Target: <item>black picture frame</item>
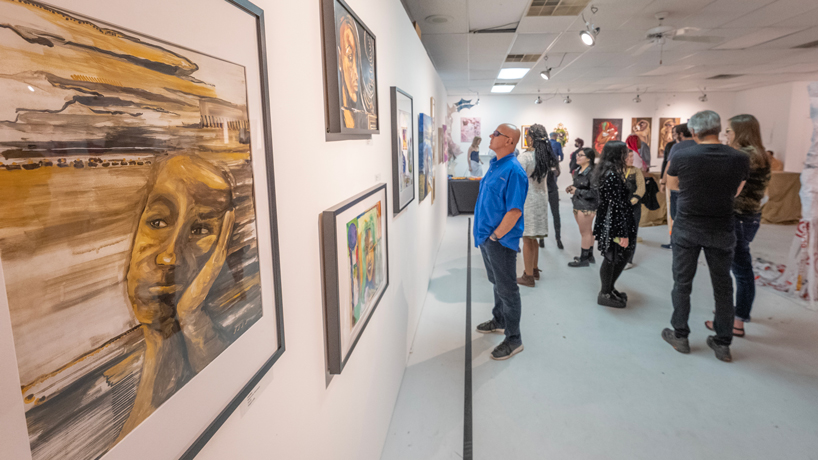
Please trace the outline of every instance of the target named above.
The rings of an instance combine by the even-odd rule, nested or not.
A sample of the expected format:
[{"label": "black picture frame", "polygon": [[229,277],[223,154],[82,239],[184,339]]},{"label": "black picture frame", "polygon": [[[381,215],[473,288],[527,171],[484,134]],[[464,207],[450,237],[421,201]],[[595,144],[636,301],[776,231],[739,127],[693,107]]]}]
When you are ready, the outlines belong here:
[{"label": "black picture frame", "polygon": [[[324,44],[325,96],[326,131],[328,135],[327,140],[363,139],[370,138],[372,134],[379,134],[381,121],[379,107],[377,65],[377,40],[375,35],[343,0],[321,0],[322,14],[322,24]],[[362,128],[349,128],[345,126],[342,114],[342,84],[339,72],[338,39],[336,28],[336,12],[338,7],[344,8],[360,28],[372,37],[374,86],[374,108],[376,120],[374,129]],[[364,87],[363,83],[359,83],[359,88]]]},{"label": "black picture frame", "polygon": [[[411,203],[416,198],[415,189],[415,178],[417,167],[417,163],[414,159],[416,150],[415,146],[414,117],[414,108],[412,95],[394,86],[390,88],[392,141],[393,157],[392,177],[393,181],[393,214],[397,215]],[[411,198],[404,203],[401,203],[400,181],[401,153],[399,123],[400,117],[398,103],[398,98],[401,96],[407,98],[411,107],[410,110],[410,120],[409,133],[411,133],[411,154],[414,167],[411,173],[412,177],[412,183],[409,189],[411,192]]]},{"label": "black picture frame", "polygon": [[[325,348],[326,352],[327,370],[330,375],[341,374],[382,299],[389,287],[388,196],[386,184],[381,183],[321,213],[321,242],[324,303]],[[382,194],[382,202],[384,207],[382,214],[384,230],[383,234],[385,274],[384,286],[364,320],[361,328],[353,338],[348,351],[344,354],[341,335],[340,274],[338,270],[339,246],[336,238],[338,217],[352,207],[378,193]]]},{"label": "black picture frame", "polygon": [[270,90],[269,92],[264,14],[263,10],[248,0],[223,0],[255,18],[257,42],[259,57],[261,105],[262,113],[262,125],[264,129],[265,155],[269,209],[274,293],[278,347],[262,366],[181,456],[179,460],[193,460],[226,421],[261,381],[285,351],[285,347],[280,260],[280,251],[277,221],[273,145],[271,127]]}]

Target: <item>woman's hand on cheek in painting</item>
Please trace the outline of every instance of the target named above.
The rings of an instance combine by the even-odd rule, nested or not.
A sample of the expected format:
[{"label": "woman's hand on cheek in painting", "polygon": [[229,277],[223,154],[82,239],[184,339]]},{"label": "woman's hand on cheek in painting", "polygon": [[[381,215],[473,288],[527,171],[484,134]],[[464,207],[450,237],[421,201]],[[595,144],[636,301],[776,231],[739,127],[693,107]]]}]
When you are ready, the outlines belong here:
[{"label": "woman's hand on cheek in painting", "polygon": [[177,315],[183,326],[186,318],[193,313],[199,312],[209,291],[219,274],[226,259],[228,245],[233,233],[235,218],[235,212],[231,209],[225,212],[218,239],[210,257],[185,291],[177,304]]}]

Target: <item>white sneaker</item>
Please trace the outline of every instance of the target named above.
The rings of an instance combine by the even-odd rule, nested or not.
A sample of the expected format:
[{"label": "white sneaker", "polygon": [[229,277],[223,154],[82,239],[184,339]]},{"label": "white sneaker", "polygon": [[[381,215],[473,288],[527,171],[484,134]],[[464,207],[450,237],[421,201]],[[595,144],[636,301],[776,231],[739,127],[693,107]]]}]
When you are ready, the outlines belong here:
[{"label": "white sneaker", "polygon": [[634,264],[632,263],[628,263],[624,268],[624,270],[628,270],[634,267]]}]

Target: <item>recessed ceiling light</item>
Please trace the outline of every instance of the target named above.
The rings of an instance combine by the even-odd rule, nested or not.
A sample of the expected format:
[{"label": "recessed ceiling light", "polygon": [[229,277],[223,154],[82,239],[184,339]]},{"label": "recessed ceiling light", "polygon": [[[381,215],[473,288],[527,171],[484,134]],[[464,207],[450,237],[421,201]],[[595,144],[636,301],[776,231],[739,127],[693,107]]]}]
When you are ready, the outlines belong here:
[{"label": "recessed ceiling light", "polygon": [[508,93],[512,91],[514,89],[515,85],[494,85],[491,90],[492,93]]},{"label": "recessed ceiling light", "polygon": [[443,15],[431,15],[425,18],[425,20],[428,23],[438,25],[447,23],[453,20],[453,16]]},{"label": "recessed ceiling light", "polygon": [[526,68],[502,68],[497,78],[503,80],[511,80],[520,79],[528,73],[530,69]]}]

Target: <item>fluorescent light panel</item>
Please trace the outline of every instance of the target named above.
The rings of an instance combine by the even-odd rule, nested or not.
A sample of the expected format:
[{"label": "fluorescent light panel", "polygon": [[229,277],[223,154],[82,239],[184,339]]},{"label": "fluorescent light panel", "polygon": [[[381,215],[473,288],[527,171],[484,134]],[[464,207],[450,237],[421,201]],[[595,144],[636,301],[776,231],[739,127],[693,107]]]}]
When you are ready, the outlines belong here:
[{"label": "fluorescent light panel", "polygon": [[508,93],[512,91],[514,89],[515,85],[494,85],[491,90],[492,93]]},{"label": "fluorescent light panel", "polygon": [[531,69],[525,68],[502,68],[497,78],[503,80],[514,80],[523,78],[529,71]]}]

